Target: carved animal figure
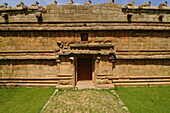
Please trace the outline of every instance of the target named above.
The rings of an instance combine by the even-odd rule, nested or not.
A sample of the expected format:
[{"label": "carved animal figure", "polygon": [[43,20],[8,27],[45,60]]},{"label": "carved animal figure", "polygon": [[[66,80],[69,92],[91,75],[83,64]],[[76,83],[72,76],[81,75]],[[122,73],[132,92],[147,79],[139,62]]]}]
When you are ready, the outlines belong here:
[{"label": "carved animal figure", "polygon": [[150,0],[149,2],[141,6],[145,7],[149,7],[151,3]]},{"label": "carved animal figure", "polygon": [[35,3],[30,6],[38,7],[39,2],[37,0],[36,3]]},{"label": "carved animal figure", "polygon": [[168,2],[166,0],[165,3],[162,3],[158,6],[160,7],[164,6],[167,7]]},{"label": "carved animal figure", "polygon": [[150,1],[145,4],[143,5],[138,6],[140,7],[138,8],[149,7],[150,7],[151,2]]},{"label": "carved animal figure", "polygon": [[72,0],[71,1],[67,3],[67,5],[71,5],[75,2]]},{"label": "carved animal figure", "polygon": [[129,4],[125,5],[125,7],[130,6],[134,6],[135,1],[134,3],[134,1],[130,2]]},{"label": "carved animal figure", "polygon": [[16,6],[18,7],[22,7],[23,9],[27,9],[27,7],[22,1],[21,3]]},{"label": "carved animal figure", "polygon": [[0,8],[7,8],[8,3],[4,3],[3,5],[0,5]]},{"label": "carved animal figure", "polygon": [[21,3],[15,6],[20,7],[21,7],[25,5],[23,2],[19,2]]},{"label": "carved animal figure", "polygon": [[38,11],[40,11],[41,12],[46,10],[46,7],[44,6],[40,6],[39,8],[38,6]]},{"label": "carved animal figure", "polygon": [[54,2],[49,5],[56,5],[58,3],[56,2],[58,1],[54,0]]},{"label": "carved animal figure", "polygon": [[88,2],[83,5],[91,5],[92,1],[90,0]]},{"label": "carved animal figure", "polygon": [[112,0],[107,3],[114,3],[114,0]]}]

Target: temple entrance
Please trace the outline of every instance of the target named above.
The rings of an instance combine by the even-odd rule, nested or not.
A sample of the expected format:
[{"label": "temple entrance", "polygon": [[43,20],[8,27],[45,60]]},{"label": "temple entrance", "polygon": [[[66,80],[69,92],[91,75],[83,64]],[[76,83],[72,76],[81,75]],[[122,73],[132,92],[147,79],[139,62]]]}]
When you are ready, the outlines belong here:
[{"label": "temple entrance", "polygon": [[90,58],[78,58],[77,61],[77,70],[78,78],[77,76],[78,81],[91,81],[92,79],[92,59]]}]

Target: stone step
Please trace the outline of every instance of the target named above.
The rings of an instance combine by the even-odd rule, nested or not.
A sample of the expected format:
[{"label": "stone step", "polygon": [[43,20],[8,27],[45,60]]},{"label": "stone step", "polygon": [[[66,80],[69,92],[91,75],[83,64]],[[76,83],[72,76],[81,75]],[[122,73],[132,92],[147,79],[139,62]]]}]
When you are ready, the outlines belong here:
[{"label": "stone step", "polygon": [[95,87],[93,82],[91,81],[78,81],[77,84],[76,88],[77,87],[79,89],[96,89],[96,87]]},{"label": "stone step", "polygon": [[132,83],[145,82],[170,82],[170,79],[135,79],[137,80],[133,79],[132,80],[130,79],[126,80],[125,78],[125,80],[121,79],[119,80],[113,80],[113,83]]}]

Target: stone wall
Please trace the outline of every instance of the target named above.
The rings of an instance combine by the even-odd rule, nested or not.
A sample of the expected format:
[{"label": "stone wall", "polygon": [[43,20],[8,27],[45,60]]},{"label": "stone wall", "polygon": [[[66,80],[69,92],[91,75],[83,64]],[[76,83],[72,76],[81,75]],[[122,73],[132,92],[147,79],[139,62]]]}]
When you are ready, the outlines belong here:
[{"label": "stone wall", "polygon": [[[55,31],[57,32],[51,31],[29,31],[31,32],[25,31],[2,31],[0,34],[0,44],[1,42],[0,49],[2,51],[7,51],[28,50],[55,50],[57,46],[57,42],[61,41],[62,42],[77,42],[81,41],[81,33],[85,33],[84,32],[72,31],[69,32],[65,31]],[[118,50],[123,50],[127,49],[130,50],[141,50],[139,49],[148,50],[146,49],[152,50],[156,49],[157,50],[161,49],[168,50],[170,47],[170,35],[169,31],[95,31],[97,32],[90,31],[86,31],[86,33],[89,33],[89,42],[105,42],[110,41],[114,43],[115,43],[115,49]]]},{"label": "stone wall", "polygon": [[115,43],[115,49],[118,50],[126,49],[131,50],[138,50],[142,49],[147,50],[147,49],[151,50],[158,49],[169,49],[170,47],[170,38],[169,40],[170,35],[169,31],[99,31],[94,33],[93,34],[92,32],[91,37],[95,37],[95,40],[100,42],[105,41],[113,41],[111,42]]},{"label": "stone wall", "polygon": [[0,61],[0,76],[3,77],[12,78],[19,77],[23,78],[21,77],[27,78],[46,77],[57,77],[57,76],[59,72],[59,70],[56,64],[56,61],[54,60],[8,60],[6,61]]},{"label": "stone wall", "polygon": [[[55,60],[34,60],[36,61],[30,60],[25,60],[21,61],[1,61],[0,64],[0,73],[1,77],[48,77],[56,77],[59,75],[63,76],[74,75],[74,65],[70,66],[71,65],[68,61],[68,63],[64,62],[61,64],[57,64]],[[106,60],[101,60],[101,61],[98,66],[96,65],[95,73],[98,74],[105,74],[109,73],[110,75],[112,72],[112,76],[159,76],[168,76],[170,73],[170,69],[169,64],[170,66],[170,61],[168,60],[116,60],[116,62],[112,64]]]},{"label": "stone wall", "polygon": [[[96,5],[50,5],[42,7],[26,7],[26,10],[21,7],[14,7],[0,8],[0,76],[2,80],[0,78],[0,86],[4,83],[9,83],[9,85],[9,86],[17,83],[19,79],[17,77],[21,78],[20,85],[31,86],[36,86],[37,84],[41,86],[57,86],[58,87],[64,85],[73,87],[76,83],[77,72],[76,71],[77,67],[76,60],[77,56],[87,55],[91,58],[93,58],[93,81],[98,84],[111,84],[121,77],[130,76],[130,77],[139,76],[137,79],[148,76],[151,78],[151,76],[160,77],[166,77],[165,84],[169,84],[170,66],[169,60],[170,56],[170,36],[169,29],[170,31],[169,19],[170,21],[169,7],[143,7],[131,6],[126,7],[110,2],[109,3]],[[88,33],[88,41],[81,41],[81,33]],[[70,48],[70,44],[77,44],[82,47],[82,43],[89,47]],[[155,82],[142,80],[138,82]],[[13,83],[8,82],[13,78],[14,76]],[[119,81],[118,82],[128,82],[130,81]],[[109,45],[106,49],[104,46]],[[90,48],[90,44],[94,46]],[[30,78],[34,78],[30,82]],[[158,80],[162,82],[162,78]],[[37,80],[36,77],[40,77]]]},{"label": "stone wall", "polygon": [[[9,18],[9,22],[36,22],[39,20],[35,17],[36,12],[43,12],[42,15],[43,22],[67,22],[86,21],[128,21],[127,16],[129,13],[133,15],[132,16],[131,20],[134,21],[160,22],[161,21],[157,18],[162,14],[164,15],[162,21],[165,22],[169,22],[170,18],[170,14],[168,12],[170,9],[169,7],[159,8],[158,6],[142,8],[136,7],[138,6],[132,7],[134,6],[126,8],[118,4],[108,3],[104,3],[106,4],[92,5],[88,6],[82,5],[48,5],[43,7],[45,11],[41,10],[37,7],[28,7],[28,9],[23,11],[22,7],[6,8],[0,8],[1,12],[5,12],[8,11]],[[0,15],[0,22],[5,22],[4,18]]]},{"label": "stone wall", "polygon": [[102,65],[103,66],[99,66],[98,70],[101,70],[96,73],[96,84],[113,84],[117,86],[148,86],[169,85],[170,71],[170,66],[169,68],[170,62],[169,60],[144,60],[140,59],[142,60],[117,60],[113,63],[112,64],[108,62],[100,61],[102,62],[98,65]]},{"label": "stone wall", "polygon": [[57,63],[56,60],[44,60],[40,59],[42,60],[10,60],[0,61],[0,86],[4,87],[11,86],[16,86],[14,87],[21,86],[30,87],[34,86],[45,87],[63,87],[61,88],[68,87],[66,88],[75,86],[75,81],[74,65],[71,65],[70,62],[66,62],[61,59],[62,63]]},{"label": "stone wall", "polygon": [[115,67],[112,72],[113,76],[121,76],[119,77],[126,76],[166,76],[170,75],[170,69],[169,64],[170,66],[170,61],[168,60],[117,60],[115,63]]}]

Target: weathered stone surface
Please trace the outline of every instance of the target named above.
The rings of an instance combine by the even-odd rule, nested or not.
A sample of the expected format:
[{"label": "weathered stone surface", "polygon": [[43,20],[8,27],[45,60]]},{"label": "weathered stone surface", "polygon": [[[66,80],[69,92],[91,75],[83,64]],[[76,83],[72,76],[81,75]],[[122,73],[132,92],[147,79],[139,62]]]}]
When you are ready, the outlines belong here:
[{"label": "weathered stone surface", "polygon": [[[155,22],[159,22],[157,15],[163,12],[163,13],[167,15],[163,20],[163,22],[169,22],[169,13],[168,13],[170,9],[169,7],[163,6],[160,8],[156,6],[145,7],[145,5],[142,6],[142,10],[141,8],[140,11],[138,6],[126,6],[124,7],[118,4],[110,3],[105,3],[107,4],[92,5],[51,5],[45,6],[46,12],[44,12],[43,16],[44,22],[62,22],[69,21],[67,22],[86,21],[90,22],[97,21],[126,21],[127,23],[127,12],[133,14],[132,21],[140,21]],[[36,18],[32,18],[32,14],[35,14],[38,9],[38,3],[35,3],[30,6],[25,8],[21,7],[4,8],[0,8],[0,10],[4,11],[4,12],[8,10],[10,21],[11,22],[37,22]],[[26,15],[24,11],[24,10],[26,9],[31,10]],[[4,20],[0,19],[0,22],[4,22]],[[13,11],[17,11],[14,14]],[[72,2],[68,3],[72,4]],[[122,13],[122,9],[123,7],[123,11]],[[17,20],[14,18],[18,18]],[[55,3],[56,2],[52,3],[55,4]],[[128,8],[127,10],[125,9]]]},{"label": "weathered stone surface", "polygon": [[[19,4],[18,7],[12,7],[0,6],[0,77],[7,78],[0,81],[0,85],[6,83],[13,86],[17,85],[16,81],[19,76],[21,78],[20,85],[27,86],[34,86],[39,82],[38,86],[48,86],[67,87],[76,85],[79,75],[77,74],[78,66],[78,58],[90,58],[92,62],[92,72],[91,74],[93,83],[97,86],[108,87],[109,85],[114,86],[113,83],[117,85],[131,84],[130,82],[134,82],[135,85],[146,85],[152,82],[152,85],[156,85],[156,83],[165,85],[169,84],[170,66],[169,68],[170,62],[169,63],[170,55],[170,23],[169,25],[170,15],[169,13],[170,9],[165,3],[160,6],[152,6],[148,3],[139,7],[134,5],[134,3],[130,3],[126,6],[122,6],[118,4],[114,4],[113,1],[104,4],[94,5],[90,5],[90,2],[84,5],[73,5],[72,1],[66,5],[56,5],[56,1],[48,6],[38,6],[38,2],[23,9],[23,4]],[[34,79],[37,77],[48,79],[45,77],[55,77],[54,81],[50,79],[44,81],[44,82],[39,79]],[[131,78],[123,78],[128,80],[122,80],[120,79],[127,76],[131,77],[138,76],[135,80],[128,81]],[[82,40],[82,34],[87,34],[87,40]],[[24,77],[27,78],[31,77],[32,79],[23,82]],[[162,81],[160,77],[165,77],[165,81]],[[14,78],[13,82],[9,80]],[[159,77],[155,79],[153,76]],[[142,77],[147,77],[146,80]]]},{"label": "weathered stone surface", "polygon": [[[43,33],[35,31],[33,32],[18,32],[12,31],[10,32],[6,31],[2,31],[0,34],[0,41],[1,43],[0,47],[1,51],[9,51],[16,50],[14,51],[25,50],[54,50],[56,47],[58,41],[67,42],[78,42],[81,40],[80,36],[81,32],[75,32],[73,31],[68,33],[68,32],[57,31],[55,32],[51,31],[47,31]],[[92,41],[98,41],[97,37],[99,37],[101,42],[102,41],[112,41],[112,43],[115,43],[115,49],[118,50],[149,50],[157,50],[161,49],[168,50],[170,47],[169,42],[170,44],[170,39],[167,37],[170,37],[169,31],[144,31],[146,32],[138,31],[106,31],[100,32],[102,31],[98,31],[96,32],[89,32],[90,35],[89,40]],[[102,34],[103,36],[99,35]],[[33,37],[35,38],[30,38]]]},{"label": "weathered stone surface", "polygon": [[72,85],[71,81],[67,80],[60,80],[59,83],[59,85]]},{"label": "weathered stone surface", "polygon": [[18,60],[6,60],[2,61],[1,59],[0,64],[0,77],[10,77],[8,78],[13,77],[56,77],[59,72],[59,69],[58,71],[57,66],[55,60],[20,60],[22,61]]},{"label": "weathered stone surface", "polygon": [[99,84],[111,84],[112,82],[106,79],[104,80],[97,80],[96,83]]},{"label": "weathered stone surface", "polygon": [[163,75],[165,76],[170,74],[170,69],[169,64],[170,66],[170,61],[168,60],[117,60],[115,63],[115,68],[113,68],[112,75],[113,76],[121,76],[119,77],[128,76],[136,76],[134,75],[139,76],[159,76]]}]

